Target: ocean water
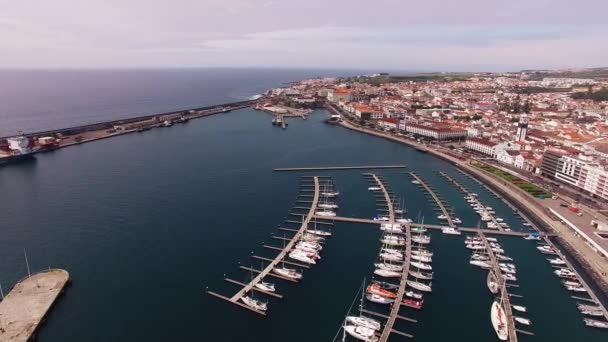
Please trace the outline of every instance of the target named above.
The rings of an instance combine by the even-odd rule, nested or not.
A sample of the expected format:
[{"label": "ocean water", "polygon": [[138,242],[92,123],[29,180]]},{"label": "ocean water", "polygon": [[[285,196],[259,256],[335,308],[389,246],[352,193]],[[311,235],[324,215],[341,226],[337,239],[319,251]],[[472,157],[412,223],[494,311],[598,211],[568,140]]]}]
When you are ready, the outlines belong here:
[{"label": "ocean water", "polygon": [[366,73],[366,71],[341,70],[293,69],[242,69],[200,68],[195,69],[87,70],[0,70],[0,136],[13,135],[20,131],[26,132],[36,132],[150,114],[181,110],[230,102],[245,100],[272,88],[305,78],[324,76],[339,76]]},{"label": "ocean water", "polygon": [[[369,217],[376,215],[375,201],[361,170],[299,173],[273,173],[272,168],[322,165],[407,164],[408,170],[379,170],[396,194],[405,199],[410,217],[424,216],[425,222],[437,223],[435,211],[420,189],[414,186],[406,172],[413,171],[425,178],[452,205],[465,226],[475,226],[478,219],[459,193],[434,171],[442,170],[475,192],[516,230],[524,228],[511,209],[446,162],[395,143],[322,123],[328,115],[324,110],[315,111],[309,120],[291,119],[286,131],[272,126],[268,114],[246,109],[192,121],[186,124],[89,143],[39,155],[32,161],[0,168],[2,207],[0,214],[0,281],[5,289],[26,273],[22,249],[26,247],[33,270],[58,267],[69,270],[73,282],[48,317],[38,336],[38,341],[176,341],[180,340],[225,341],[332,341],[364,278],[370,279],[380,243],[378,226],[337,222],[323,252],[321,262],[306,273],[300,285],[275,280],[283,300],[269,299],[269,315],[263,318],[205,294],[207,288],[229,296],[239,289],[223,281],[224,275],[245,282],[250,274],[238,270],[238,264],[259,267],[252,254],[271,257],[276,253],[262,248],[262,244],[282,245],[270,238],[283,223],[294,206],[302,175],[330,175],[341,193],[339,215]],[[493,298],[485,286],[486,273],[468,264],[469,255],[462,238],[433,233],[434,268],[433,293],[426,296],[423,311],[404,308],[400,314],[417,319],[418,323],[397,322],[395,329],[413,334],[418,341],[497,341],[488,315]],[[519,286],[511,292],[525,296],[512,301],[526,307],[534,325],[524,328],[537,334],[532,337],[520,335],[520,341],[605,341],[606,333],[585,327],[575,304],[533,242],[515,238],[499,238],[509,255],[516,259]],[[387,308],[366,304],[366,308],[388,313]]]}]

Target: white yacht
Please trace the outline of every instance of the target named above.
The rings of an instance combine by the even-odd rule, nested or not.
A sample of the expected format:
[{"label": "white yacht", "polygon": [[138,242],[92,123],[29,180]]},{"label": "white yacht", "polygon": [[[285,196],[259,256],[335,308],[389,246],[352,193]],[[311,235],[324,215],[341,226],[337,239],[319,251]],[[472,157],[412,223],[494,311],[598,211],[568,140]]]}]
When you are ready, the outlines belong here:
[{"label": "white yacht", "polygon": [[368,187],[368,190],[371,191],[379,191],[382,189],[379,187],[371,186],[373,187]]},{"label": "white yacht", "polygon": [[491,318],[492,324],[498,337],[502,341],[506,341],[508,338],[508,322],[506,318],[506,314],[502,305],[502,304],[495,300],[492,305],[491,310]]},{"label": "white yacht", "polygon": [[316,211],[315,214],[316,216],[325,217],[335,217],[336,215],[336,213],[332,211],[328,210],[324,210],[320,211]]},{"label": "white yacht", "polygon": [[273,272],[281,276],[296,280],[302,279],[303,277],[302,273],[298,272],[294,269],[287,268],[283,267],[273,267]]},{"label": "white yacht", "polygon": [[416,267],[421,270],[428,270],[428,271],[432,270],[432,266],[421,262],[414,262],[416,261],[409,263],[413,266]]},{"label": "white yacht", "polygon": [[316,261],[309,257],[309,254],[297,249],[295,249],[289,253],[289,257],[292,259],[303,262],[307,264],[316,264]]},{"label": "white yacht", "polygon": [[365,327],[357,325],[345,325],[344,330],[351,336],[359,340],[367,342],[377,342],[379,338],[375,335],[376,331],[372,329]]},{"label": "white yacht", "polygon": [[401,277],[401,273],[400,272],[388,270],[380,268],[378,268],[374,270],[374,274],[375,274],[382,277],[390,278]]},{"label": "white yacht", "polygon": [[318,208],[325,209],[337,209],[338,207],[338,205],[337,204],[327,203],[321,203],[317,205]]},{"label": "white yacht", "polygon": [[432,292],[432,288],[430,284],[429,285],[415,281],[408,280],[406,284],[413,288],[424,292]]},{"label": "white yacht", "polygon": [[263,282],[259,282],[255,284],[255,287],[261,290],[263,290],[269,292],[275,292],[275,285],[272,283]]},{"label": "white yacht", "polygon": [[306,232],[310,234],[316,235],[319,236],[324,236],[322,237],[328,236],[332,236],[332,233],[327,231],[315,229],[308,229]]},{"label": "white yacht", "polygon": [[368,294],[370,293],[366,294],[366,299],[372,302],[380,304],[390,304],[394,302],[394,299],[393,299],[378,295],[379,294]]},{"label": "white yacht", "polygon": [[412,255],[409,257],[413,260],[419,261],[422,262],[431,263],[432,261],[432,257],[421,255]]},{"label": "white yacht", "polygon": [[368,317],[362,316],[346,316],[346,321],[355,325],[375,330],[380,330],[381,328],[381,323],[378,321]]},{"label": "white yacht", "polygon": [[458,230],[454,228],[450,227],[445,227],[443,228],[442,229],[442,233],[450,235],[461,235],[462,233]]},{"label": "white yacht", "polygon": [[254,309],[259,311],[263,311],[263,312],[267,310],[267,303],[262,302],[252,298],[248,296],[244,296],[239,299],[242,301],[248,306]]}]

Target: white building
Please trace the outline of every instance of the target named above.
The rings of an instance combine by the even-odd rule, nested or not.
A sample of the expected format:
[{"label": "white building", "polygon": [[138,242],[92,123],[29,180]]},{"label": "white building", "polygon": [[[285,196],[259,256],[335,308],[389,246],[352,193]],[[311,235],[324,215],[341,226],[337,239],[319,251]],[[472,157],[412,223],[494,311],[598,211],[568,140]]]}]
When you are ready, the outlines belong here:
[{"label": "white building", "polygon": [[448,127],[441,127],[421,125],[420,124],[406,123],[406,132],[411,133],[418,135],[428,137],[437,140],[449,140],[463,138],[467,137],[467,131],[463,129],[452,128]]},{"label": "white building", "polygon": [[495,148],[498,144],[487,139],[481,138],[469,137],[465,143],[465,147],[470,150],[474,151],[493,157],[495,156]]}]

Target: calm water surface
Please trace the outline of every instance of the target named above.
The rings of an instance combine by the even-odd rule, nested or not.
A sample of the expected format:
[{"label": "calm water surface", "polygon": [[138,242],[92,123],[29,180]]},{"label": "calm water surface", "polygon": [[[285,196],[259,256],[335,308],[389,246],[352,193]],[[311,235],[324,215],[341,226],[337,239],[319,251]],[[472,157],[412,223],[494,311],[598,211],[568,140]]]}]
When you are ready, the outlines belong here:
[{"label": "calm water surface", "polygon": [[[476,193],[515,229],[523,228],[511,209],[444,161],[388,141],[323,124],[326,111],[316,111],[309,120],[292,120],[286,131],[271,126],[269,115],[247,109],[194,121],[186,124],[86,144],[36,156],[35,161],[0,168],[0,187],[2,194],[0,257],[0,279],[5,289],[26,273],[22,248],[27,248],[32,268],[61,267],[70,271],[73,281],[39,333],[39,341],[177,341],[181,340],[224,341],[332,341],[364,277],[370,277],[379,246],[377,226],[337,222],[320,263],[305,274],[305,280],[299,285],[277,281],[277,291],[287,297],[283,300],[270,299],[269,317],[263,318],[204,294],[206,287],[229,296],[238,288],[222,281],[224,275],[244,282],[250,275],[238,270],[238,264],[260,266],[249,255],[271,256],[275,254],[260,247],[263,242],[281,245],[269,238],[294,206],[302,173],[272,173],[274,167],[329,165],[404,164],[430,182],[451,204],[466,226],[476,226],[478,218],[459,193],[434,171],[443,170]],[[497,341],[489,319],[489,308],[493,299],[485,285],[486,273],[468,264],[469,253],[461,238],[433,232],[434,268],[433,294],[427,296],[422,312],[404,308],[401,314],[418,319],[418,324],[398,322],[395,329],[414,334],[417,341]],[[512,238],[500,238],[508,254],[516,259],[520,287],[512,290],[525,298],[512,300],[527,307],[535,337],[520,336],[520,341],[605,341],[607,335],[585,327],[574,303],[532,241]],[[339,214],[347,216],[372,217],[376,212],[374,197],[367,190],[367,183],[360,170],[315,173],[332,176],[341,193]],[[404,197],[411,216],[425,215],[425,222],[437,222],[432,206],[403,170],[380,171],[398,196]],[[370,309],[387,312],[386,308],[366,305]]]}]

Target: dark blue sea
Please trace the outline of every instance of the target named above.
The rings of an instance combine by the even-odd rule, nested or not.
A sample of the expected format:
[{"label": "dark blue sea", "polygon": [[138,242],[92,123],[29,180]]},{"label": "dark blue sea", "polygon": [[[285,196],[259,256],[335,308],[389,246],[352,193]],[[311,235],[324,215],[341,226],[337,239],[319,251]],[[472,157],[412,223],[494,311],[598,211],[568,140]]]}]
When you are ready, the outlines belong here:
[{"label": "dark blue sea", "polygon": [[[205,294],[206,288],[230,296],[239,288],[223,281],[224,275],[245,282],[250,275],[238,269],[239,264],[260,267],[251,254],[272,257],[274,252],[261,247],[263,243],[280,246],[280,242],[270,238],[281,226],[295,204],[302,175],[330,175],[341,193],[339,215],[371,218],[377,213],[375,201],[361,170],[306,173],[275,173],[272,168],[323,165],[406,164],[409,169],[379,171],[398,196],[404,198],[411,217],[424,216],[426,223],[437,223],[435,210],[405,172],[414,171],[425,178],[450,204],[466,226],[476,226],[478,218],[459,193],[435,172],[444,171],[475,192],[515,229],[523,229],[522,222],[510,208],[478,184],[463,176],[449,163],[398,144],[323,123],[328,112],[316,110],[308,120],[290,120],[286,130],[271,126],[269,114],[246,109],[192,121],[186,124],[107,139],[37,155],[35,160],[0,168],[0,281],[5,291],[27,273],[22,249],[26,248],[32,270],[60,267],[70,271],[72,282],[37,335],[40,342],[81,341],[332,341],[364,278],[370,279],[380,243],[378,226],[337,222],[323,252],[321,263],[304,273],[304,280],[298,285],[276,280],[277,290],[285,299],[269,299],[269,314],[263,318]],[[488,315],[493,298],[485,284],[486,273],[468,264],[470,252],[463,245],[463,238],[433,233],[434,268],[433,293],[426,296],[424,310],[402,309],[401,314],[418,320],[417,324],[398,322],[394,328],[414,335],[417,341],[497,341]],[[533,242],[515,238],[499,238],[507,253],[515,259],[519,287],[511,290],[524,298],[513,298],[514,303],[526,306],[533,325],[523,329],[535,332],[535,336],[520,335],[520,341],[605,341],[607,334],[585,327],[573,301]],[[154,112],[214,103],[253,95],[265,89],[250,77],[250,88],[213,98],[210,93],[223,94],[209,85],[207,93],[184,85],[162,101],[134,88],[126,94],[124,73],[120,87],[108,79],[105,90],[99,85],[82,93],[74,89],[72,97],[87,96],[78,109],[55,105],[71,115],[49,116],[42,103],[29,105],[30,109],[40,106],[40,112],[27,111],[31,131],[47,128],[41,118],[57,127],[107,119],[149,111]],[[178,101],[184,90],[200,95],[201,103],[190,97],[184,104]],[[163,84],[129,81],[144,87],[152,87],[161,95]],[[289,78],[259,80],[260,84],[288,82]],[[86,105],[97,96],[106,100],[97,107]],[[368,309],[386,313],[389,309],[367,304]]]}]

